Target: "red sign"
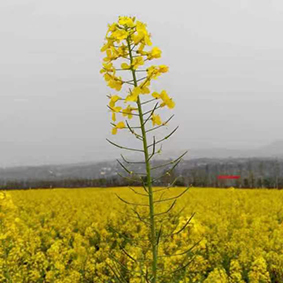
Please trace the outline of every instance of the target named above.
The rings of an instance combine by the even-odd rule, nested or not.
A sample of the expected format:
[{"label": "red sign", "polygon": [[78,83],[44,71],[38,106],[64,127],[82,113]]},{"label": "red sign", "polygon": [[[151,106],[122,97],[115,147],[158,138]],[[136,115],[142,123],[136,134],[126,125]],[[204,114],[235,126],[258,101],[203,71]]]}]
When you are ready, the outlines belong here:
[{"label": "red sign", "polygon": [[238,175],[220,175],[219,174],[218,179],[238,179],[241,177]]}]

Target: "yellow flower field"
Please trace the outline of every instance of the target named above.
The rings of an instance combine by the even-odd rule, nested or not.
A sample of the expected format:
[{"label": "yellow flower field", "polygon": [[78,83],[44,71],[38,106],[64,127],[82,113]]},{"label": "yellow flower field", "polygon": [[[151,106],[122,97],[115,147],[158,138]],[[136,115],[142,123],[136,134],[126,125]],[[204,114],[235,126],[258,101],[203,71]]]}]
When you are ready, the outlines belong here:
[{"label": "yellow flower field", "polygon": [[[58,283],[93,282],[117,282],[114,273],[124,273],[125,282],[137,283],[142,282],[138,275],[141,269],[146,272],[148,251],[146,223],[139,221],[129,206],[117,199],[115,193],[132,202],[142,202],[141,197],[127,188],[94,188],[90,189],[58,189],[0,192],[0,282],[54,282]],[[273,190],[197,189],[193,187],[179,200],[169,216],[163,221],[159,256],[159,267],[162,272],[160,282],[262,282],[283,282],[283,191]],[[191,216],[194,212],[196,213],[186,229],[174,234]],[[172,188],[168,195],[181,192],[182,188]],[[164,203],[156,211],[160,213],[169,207]],[[188,264],[186,269],[180,269],[185,259]],[[139,215],[144,216],[145,210],[141,206]],[[173,215],[181,210],[180,215]]]}]

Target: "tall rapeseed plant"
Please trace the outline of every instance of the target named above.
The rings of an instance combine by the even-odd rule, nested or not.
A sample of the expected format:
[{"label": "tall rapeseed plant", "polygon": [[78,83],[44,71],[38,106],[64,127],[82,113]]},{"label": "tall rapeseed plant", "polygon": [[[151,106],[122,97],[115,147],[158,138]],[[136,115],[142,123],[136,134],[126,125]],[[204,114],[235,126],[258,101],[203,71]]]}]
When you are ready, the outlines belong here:
[{"label": "tall rapeseed plant", "polygon": [[[118,21],[108,26],[106,37],[106,41],[101,50],[106,53],[101,71],[108,86],[117,91],[109,96],[109,103],[108,107],[112,114],[112,134],[114,135],[123,130],[129,131],[137,139],[142,142],[142,148],[131,148],[119,145],[112,141],[108,140],[111,144],[122,149],[143,153],[143,162],[137,162],[144,164],[144,173],[134,173],[126,166],[132,163],[137,163],[129,161],[122,155],[123,162],[117,160],[121,166],[129,175],[127,179],[139,180],[144,189],[145,193],[140,193],[132,189],[136,193],[143,197],[147,197],[148,219],[150,234],[149,238],[151,249],[151,270],[143,275],[147,283],[148,282],[156,283],[158,276],[158,246],[162,232],[162,227],[157,227],[157,217],[167,213],[174,207],[177,198],[181,196],[187,189],[180,194],[176,196],[164,198],[163,194],[156,199],[155,194],[163,190],[165,191],[169,188],[155,190],[152,185],[153,184],[152,171],[158,168],[165,167],[171,164],[174,166],[165,173],[168,174],[177,166],[184,154],[175,160],[168,163],[157,166],[152,166],[152,159],[161,149],[157,150],[157,146],[174,134],[177,128],[163,138],[157,140],[153,134],[152,138],[152,142],[149,143],[149,136],[162,127],[166,126],[173,116],[168,119],[163,121],[157,112],[164,108],[174,109],[175,103],[165,90],[158,92],[150,90],[152,80],[155,80],[168,71],[168,66],[164,65],[155,65],[151,64],[152,60],[161,58],[161,50],[157,47],[152,47],[151,36],[147,29],[147,25],[139,21],[134,17],[119,17]],[[157,203],[170,201],[168,210],[163,213],[155,213],[155,206]],[[139,206],[139,204],[130,202],[118,196],[122,201],[135,207]],[[137,120],[135,125],[131,124],[135,117]],[[189,224],[188,220],[180,231]],[[135,211],[141,221],[142,218],[135,209]],[[120,276],[116,274],[117,279]],[[125,282],[120,278],[121,282]]]}]

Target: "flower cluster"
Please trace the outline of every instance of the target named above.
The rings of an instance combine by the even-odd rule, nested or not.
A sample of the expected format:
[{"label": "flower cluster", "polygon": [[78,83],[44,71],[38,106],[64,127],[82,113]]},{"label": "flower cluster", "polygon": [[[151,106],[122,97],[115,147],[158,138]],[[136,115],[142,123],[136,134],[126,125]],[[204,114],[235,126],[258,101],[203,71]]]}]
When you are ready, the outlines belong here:
[{"label": "flower cluster", "polygon": [[[152,44],[150,35],[145,24],[139,21],[134,17],[119,17],[119,21],[109,25],[106,37],[106,42],[100,50],[106,53],[101,71],[108,86],[118,92],[124,92],[124,94],[115,94],[109,95],[110,100],[109,104],[109,108],[112,113],[113,128],[111,133],[116,134],[118,129],[126,128],[125,120],[121,120],[117,123],[117,114],[121,114],[120,117],[124,119],[130,119],[141,114],[136,102],[141,102],[141,95],[152,95],[151,100],[147,99],[146,103],[153,101],[160,101],[158,107],[149,115],[153,125],[160,125],[163,123],[159,115],[154,113],[156,109],[166,106],[171,109],[176,105],[164,89],[159,95],[157,92],[151,92],[150,88],[152,80],[156,79],[162,74],[168,72],[168,67],[165,65],[150,65],[151,60],[161,58],[161,50],[157,47],[150,47]],[[130,74],[130,80],[125,77]],[[126,75],[121,77],[121,73]]]}]

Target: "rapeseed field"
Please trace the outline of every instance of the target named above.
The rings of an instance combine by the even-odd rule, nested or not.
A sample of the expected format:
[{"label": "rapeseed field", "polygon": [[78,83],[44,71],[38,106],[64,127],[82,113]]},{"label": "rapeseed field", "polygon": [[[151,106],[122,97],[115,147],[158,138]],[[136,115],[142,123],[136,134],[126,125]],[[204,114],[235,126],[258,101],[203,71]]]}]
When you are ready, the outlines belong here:
[{"label": "rapeseed field", "polygon": [[[11,282],[15,283],[28,282],[48,282],[65,283],[88,282],[118,282],[113,274],[124,274],[125,282],[137,283],[142,282],[137,273],[142,269],[146,272],[149,253],[148,244],[145,240],[148,232],[146,228],[147,223],[142,223],[142,216],[145,211],[141,205],[139,209],[139,220],[130,207],[116,197],[116,193],[129,201],[141,203],[141,197],[127,188],[58,189],[0,192],[0,282]],[[224,282],[283,282],[283,192],[278,190],[252,189],[248,190],[200,188],[191,188],[176,204],[169,214],[162,218],[162,236],[164,241],[160,244],[159,255],[159,267],[161,271],[170,275],[164,282]],[[157,214],[169,208],[165,202],[157,206]],[[168,192],[168,196],[181,192],[184,188],[171,188]],[[188,264],[186,269],[177,270],[183,263],[185,254]],[[192,217],[190,224],[182,231],[177,230]],[[168,233],[173,230],[179,233]],[[135,188],[141,192],[142,188]]]}]

